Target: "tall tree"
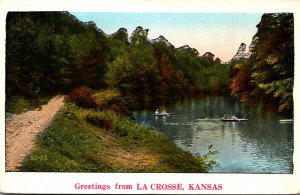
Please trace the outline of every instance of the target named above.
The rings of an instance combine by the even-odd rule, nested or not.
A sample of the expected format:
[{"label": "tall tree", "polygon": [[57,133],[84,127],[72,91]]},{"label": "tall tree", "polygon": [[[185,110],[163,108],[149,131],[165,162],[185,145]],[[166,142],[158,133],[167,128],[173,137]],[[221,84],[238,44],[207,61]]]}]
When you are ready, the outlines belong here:
[{"label": "tall tree", "polygon": [[[261,21],[257,26],[258,32],[254,35],[251,47],[251,56],[249,60],[242,65],[237,74],[234,75],[232,84],[231,85],[232,93],[237,96],[243,96],[247,94],[253,95],[255,97],[262,95],[267,99],[278,105],[278,110],[281,112],[287,112],[291,113],[293,106],[293,91],[294,69],[294,23],[293,14],[287,13],[277,13],[273,14],[263,14]],[[251,87],[244,82],[250,82]],[[249,72],[251,76],[249,80]]]},{"label": "tall tree", "polygon": [[294,25],[293,14],[285,13],[278,14],[263,14],[261,22],[257,25],[258,31],[254,38],[254,46],[252,52],[253,58],[256,58],[253,68],[252,78],[255,83],[265,94],[269,95],[274,99],[279,102],[279,111],[291,110],[293,107],[293,100],[294,56]]}]

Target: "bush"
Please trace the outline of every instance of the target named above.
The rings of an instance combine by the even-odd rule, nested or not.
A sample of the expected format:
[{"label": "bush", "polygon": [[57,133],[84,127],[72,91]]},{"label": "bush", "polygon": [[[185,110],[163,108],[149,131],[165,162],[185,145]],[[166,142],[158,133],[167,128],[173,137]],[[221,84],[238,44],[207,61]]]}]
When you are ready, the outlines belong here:
[{"label": "bush", "polygon": [[15,113],[15,114],[19,114],[25,111],[34,109],[35,107],[32,106],[31,102],[23,97],[12,97],[6,101],[6,109],[5,107],[6,112]]},{"label": "bush", "polygon": [[121,95],[118,89],[105,89],[107,90],[97,91],[93,94],[93,96],[94,98],[99,105],[102,104],[108,103],[106,102],[108,101],[115,98],[120,97]]},{"label": "bush", "polygon": [[83,107],[92,108],[97,107],[97,104],[91,93],[91,90],[89,88],[83,87],[79,87],[72,90],[68,97],[69,100],[74,102],[79,106]]},{"label": "bush", "polygon": [[129,110],[127,106],[127,103],[121,95],[119,91],[120,90],[114,89],[106,89],[108,90],[98,91],[93,94],[93,97],[95,100],[100,111],[101,110],[111,110],[120,115],[125,116],[130,115]]},{"label": "bush", "polygon": [[93,115],[88,115],[86,118],[88,122],[90,122],[92,124],[104,129],[108,130],[112,129],[112,120],[108,118],[104,118],[104,119],[91,116]]}]

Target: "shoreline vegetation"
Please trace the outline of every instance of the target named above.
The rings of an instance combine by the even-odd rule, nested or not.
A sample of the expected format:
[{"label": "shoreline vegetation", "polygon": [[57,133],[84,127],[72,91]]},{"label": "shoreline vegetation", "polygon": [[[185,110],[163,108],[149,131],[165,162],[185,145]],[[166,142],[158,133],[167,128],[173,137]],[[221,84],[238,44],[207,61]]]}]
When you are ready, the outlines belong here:
[{"label": "shoreline vegetation", "polygon": [[125,115],[116,113],[116,108],[120,106],[119,101],[113,98],[121,98],[114,95],[111,89],[94,94],[94,98],[101,96],[101,103],[95,108],[88,108],[88,103],[82,108],[83,102],[76,100],[67,99],[65,105],[52,122],[43,132],[39,134],[37,142],[33,150],[24,160],[20,171],[41,172],[159,172],[192,172],[205,173],[212,169],[217,163],[211,159],[217,152],[211,150],[208,154],[201,156],[194,156],[190,153],[178,148],[175,144],[168,141],[163,134],[156,131],[137,124]]},{"label": "shoreline vegetation", "polygon": [[261,21],[257,26],[258,30],[253,38],[250,57],[239,57],[225,63],[208,51],[201,56],[197,50],[186,45],[176,49],[164,36],[152,40],[148,40],[148,30],[138,26],[130,37],[127,30],[122,28],[112,35],[107,35],[92,22],[83,23],[67,12],[8,12],[6,23],[6,113],[19,113],[38,108],[56,94],[68,94],[65,105],[52,122],[39,137],[35,148],[24,160],[21,171],[71,171],[128,172],[207,172],[217,164],[211,158],[218,152],[209,150],[208,154],[196,157],[189,153],[177,148],[175,144],[167,142],[162,134],[136,124],[128,118],[133,110],[155,108],[169,104],[172,99],[178,100],[207,95],[231,95],[245,102],[263,102],[273,106],[277,111],[289,116],[293,116],[294,27],[292,14],[285,13],[277,14],[264,14]]}]

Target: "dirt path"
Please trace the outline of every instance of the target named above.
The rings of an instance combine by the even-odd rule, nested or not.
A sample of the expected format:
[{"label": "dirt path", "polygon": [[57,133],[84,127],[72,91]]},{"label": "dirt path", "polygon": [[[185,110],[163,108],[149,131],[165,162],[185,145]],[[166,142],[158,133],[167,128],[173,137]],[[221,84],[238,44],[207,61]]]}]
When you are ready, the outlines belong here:
[{"label": "dirt path", "polygon": [[52,99],[45,105],[43,105],[40,111],[36,110],[30,111],[17,115],[14,114],[10,117],[6,119],[6,171],[17,171],[23,159],[30,151],[34,145],[35,139],[37,134],[43,130],[51,121],[56,113],[61,109],[64,104],[64,96],[57,96]]}]

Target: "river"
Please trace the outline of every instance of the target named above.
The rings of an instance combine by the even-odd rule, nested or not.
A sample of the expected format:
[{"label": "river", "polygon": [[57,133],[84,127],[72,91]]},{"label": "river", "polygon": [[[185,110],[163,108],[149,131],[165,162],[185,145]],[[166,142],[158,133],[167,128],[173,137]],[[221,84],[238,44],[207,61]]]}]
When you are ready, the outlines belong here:
[{"label": "river", "polygon": [[[210,172],[215,173],[293,173],[293,148],[294,144],[293,131],[293,123],[280,123],[278,120],[284,118],[273,111],[267,111],[260,106],[248,106],[230,97],[208,97],[198,100],[191,100],[175,103],[165,109],[173,114],[169,116],[158,117],[154,115],[154,111],[142,111],[136,113],[136,119],[137,123],[150,127],[165,134],[168,140],[172,141],[179,147],[194,154],[198,154],[202,155],[208,153],[208,149],[209,145],[213,144],[213,150],[218,150],[219,152],[215,159],[220,164]],[[243,117],[247,115],[248,121],[240,122],[224,122],[220,120],[224,114],[232,115],[233,114],[238,117]]]}]

